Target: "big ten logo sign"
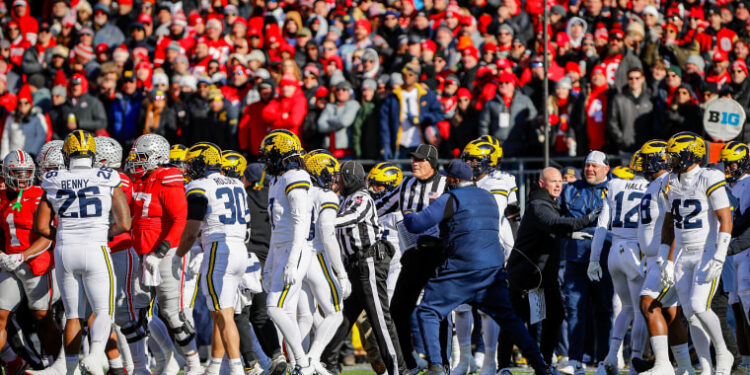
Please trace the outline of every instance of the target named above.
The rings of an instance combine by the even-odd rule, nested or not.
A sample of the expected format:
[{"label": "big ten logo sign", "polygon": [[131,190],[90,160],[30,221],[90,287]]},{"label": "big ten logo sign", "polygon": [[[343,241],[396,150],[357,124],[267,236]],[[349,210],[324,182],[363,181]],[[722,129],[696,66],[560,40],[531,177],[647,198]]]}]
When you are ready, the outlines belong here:
[{"label": "big ten logo sign", "polygon": [[724,125],[738,126],[741,125],[741,117],[739,113],[721,112],[710,110],[708,112],[708,122],[717,123]]}]

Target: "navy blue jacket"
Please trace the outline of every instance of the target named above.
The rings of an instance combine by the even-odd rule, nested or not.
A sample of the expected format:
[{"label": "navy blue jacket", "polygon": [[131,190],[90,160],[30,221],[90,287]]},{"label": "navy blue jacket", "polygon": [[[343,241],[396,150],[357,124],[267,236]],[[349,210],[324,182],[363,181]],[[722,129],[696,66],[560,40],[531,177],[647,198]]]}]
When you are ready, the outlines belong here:
[{"label": "navy blue jacket", "polygon": [[[402,113],[401,102],[402,88],[397,88],[390,94],[385,99],[380,109],[380,138],[382,147],[381,153],[385,159],[391,159],[398,147],[398,143],[401,133]],[[445,115],[443,108],[435,93],[419,82],[416,86],[418,91],[419,115],[419,124],[423,129],[427,126],[434,125],[443,120]]]},{"label": "navy blue jacket", "polygon": [[[584,179],[582,179],[564,186],[561,196],[561,211],[564,217],[581,217],[588,214],[597,208],[603,206],[603,201],[606,194],[606,188],[608,180],[596,185],[590,185]],[[592,240],[575,240],[568,238],[562,238],[560,243],[563,259],[567,261],[588,263],[591,245]],[[581,231],[589,233],[593,236],[596,223],[582,230]]]},{"label": "navy blue jacket", "polygon": [[404,219],[404,225],[411,233],[419,233],[435,225],[440,225],[446,260],[439,272],[443,274],[454,272],[474,271],[492,268],[502,267],[504,262],[503,251],[499,241],[499,215],[497,205],[491,193],[475,186],[469,186],[454,189],[441,196],[420,213],[408,213]]}]

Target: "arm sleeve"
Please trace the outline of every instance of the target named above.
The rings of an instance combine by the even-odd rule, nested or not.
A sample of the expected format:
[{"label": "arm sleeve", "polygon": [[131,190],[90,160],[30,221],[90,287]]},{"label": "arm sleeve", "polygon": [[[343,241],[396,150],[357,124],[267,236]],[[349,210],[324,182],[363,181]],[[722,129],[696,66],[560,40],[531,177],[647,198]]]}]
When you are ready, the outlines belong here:
[{"label": "arm sleeve", "polygon": [[289,262],[296,262],[301,252],[303,246],[309,233],[310,227],[309,197],[306,189],[294,188],[287,192],[287,198],[289,202],[290,210],[289,214],[292,220],[293,226],[292,231],[293,237],[291,253],[289,257]]},{"label": "arm sleeve", "polygon": [[599,261],[607,233],[607,229],[610,223],[611,213],[609,204],[609,200],[605,197],[603,200],[602,210],[598,218],[597,226],[595,230],[594,237],[592,241],[590,257],[590,261]]},{"label": "arm sleeve", "polygon": [[335,223],[335,227],[338,228],[346,227],[352,225],[353,225],[366,218],[368,209],[371,201],[363,199],[359,202],[356,202],[350,206],[347,210],[337,217]]},{"label": "arm sleeve", "polygon": [[318,231],[326,253],[337,276],[341,277],[347,275],[341,258],[341,251],[336,237],[335,230],[336,210],[331,208],[323,208],[320,212],[318,221],[319,225]]},{"label": "arm sleeve", "polygon": [[186,197],[187,205],[187,219],[194,220],[203,221],[208,208],[208,203],[207,199],[205,195],[201,193],[192,192]]},{"label": "arm sleeve", "polygon": [[[165,237],[167,239],[178,239],[180,238],[186,224],[187,216],[187,200],[185,196],[184,189],[181,185],[173,184],[164,188],[161,195],[162,200],[161,203],[166,216],[171,219],[173,223]],[[170,247],[177,247],[177,243],[170,243]]]},{"label": "arm sleeve", "polygon": [[421,212],[417,213],[413,213],[405,215],[403,223],[407,230],[412,233],[421,233],[430,228],[431,228],[440,223],[444,216],[448,199],[452,195],[448,194],[443,194]]},{"label": "arm sleeve", "polygon": [[716,182],[707,189],[707,195],[713,211],[731,206],[727,195],[726,188],[726,184],[724,180]]}]

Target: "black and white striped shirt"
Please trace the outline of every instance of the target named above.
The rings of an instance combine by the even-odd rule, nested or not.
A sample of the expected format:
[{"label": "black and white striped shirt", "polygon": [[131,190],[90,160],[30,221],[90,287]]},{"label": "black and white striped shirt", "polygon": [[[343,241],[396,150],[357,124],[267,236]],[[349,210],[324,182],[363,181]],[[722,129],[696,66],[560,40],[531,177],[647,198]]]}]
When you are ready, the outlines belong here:
[{"label": "black and white striped shirt", "polygon": [[337,234],[337,238],[342,249],[346,256],[351,256],[369,248],[376,243],[377,239],[382,238],[382,229],[378,221],[378,217],[373,199],[366,190],[361,189],[348,196],[340,207],[336,221]]},{"label": "black and white striped shirt", "polygon": [[[413,176],[407,178],[395,189],[380,199],[376,202],[377,212],[380,216],[399,210],[402,212],[410,211],[416,213],[420,212],[430,205],[431,203],[445,192],[447,178],[436,171],[433,176],[424,180],[420,180]],[[439,228],[435,226],[418,235],[422,236],[427,235],[438,237],[439,235]]]}]

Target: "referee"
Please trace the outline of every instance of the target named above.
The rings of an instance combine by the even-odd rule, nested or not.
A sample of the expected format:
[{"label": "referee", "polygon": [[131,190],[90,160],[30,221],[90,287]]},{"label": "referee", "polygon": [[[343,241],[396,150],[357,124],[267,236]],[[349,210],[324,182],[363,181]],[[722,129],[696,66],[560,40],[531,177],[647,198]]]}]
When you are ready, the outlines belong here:
[{"label": "referee", "polygon": [[[435,225],[417,234],[416,244],[405,244],[406,249],[401,259],[402,269],[396,284],[393,296],[391,300],[392,314],[400,343],[405,354],[404,358],[409,369],[418,368],[413,354],[414,350],[411,334],[411,316],[415,309],[419,295],[429,279],[435,275],[437,267],[443,263],[442,246],[438,226]],[[413,176],[406,179],[394,190],[378,202],[378,216],[397,210],[408,212],[419,213],[444,193],[446,185],[446,177],[437,172],[438,162],[438,151],[433,145],[423,144],[410,154]]]},{"label": "referee", "polygon": [[407,370],[401,351],[389,310],[389,306],[386,283],[390,262],[394,249],[382,240],[382,229],[379,223],[374,202],[365,186],[365,173],[361,163],[347,160],[341,167],[341,194],[345,199],[339,210],[336,222],[337,237],[346,258],[347,273],[352,285],[352,294],[344,301],[344,320],[327,350],[329,359],[331,353],[338,353],[338,347],[364,309],[374,334],[383,360],[390,375],[405,374]]}]

